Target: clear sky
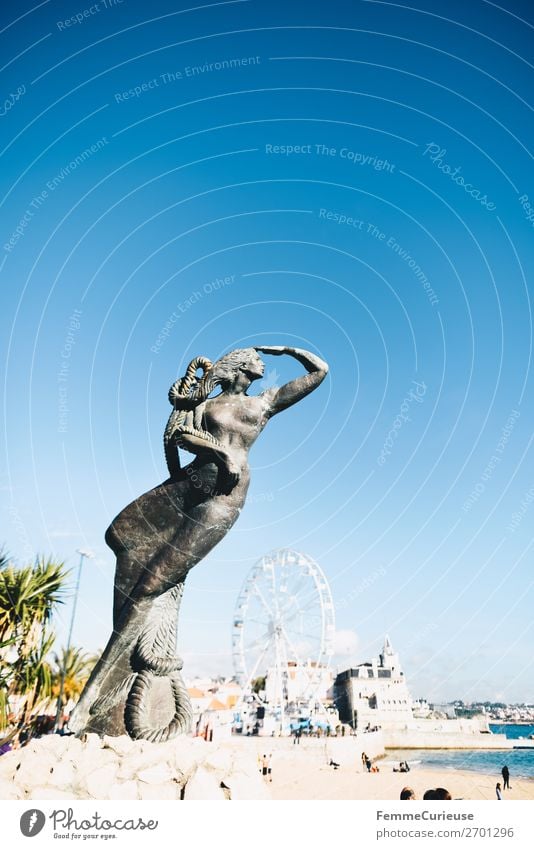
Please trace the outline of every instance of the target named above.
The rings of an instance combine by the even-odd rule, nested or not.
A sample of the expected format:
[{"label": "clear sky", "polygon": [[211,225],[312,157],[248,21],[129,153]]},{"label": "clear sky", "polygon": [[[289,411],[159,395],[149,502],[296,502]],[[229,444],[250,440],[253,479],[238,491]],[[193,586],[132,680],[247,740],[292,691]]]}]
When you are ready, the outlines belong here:
[{"label": "clear sky", "polygon": [[[189,575],[179,631],[186,674],[231,672],[231,618],[237,594],[251,566],[268,550],[291,545],[318,560],[329,579],[336,606],[338,665],[364,661],[377,652],[387,631],[402,659],[414,697],[533,701],[532,551],[534,510],[531,280],[533,254],[534,190],[529,145],[532,139],[532,7],[520,0],[400,4],[387,2],[227,2],[198,5],[162,0],[154,4],[114,0],[3,4],[0,32],[3,49],[1,128],[1,349],[3,362],[2,539],[8,552],[21,562],[48,552],[75,566],[80,545],[96,552],[85,568],[73,641],[91,650],[104,647],[110,628],[114,559],[103,540],[105,529],[122,506],[166,477],[161,438],[169,411],[166,391],[194,355],[211,357],[253,343],[303,346],[327,359],[331,372],[318,392],[271,422],[251,453],[252,481],[248,502],[233,532]],[[272,358],[267,363],[267,385],[302,372],[297,362]],[[56,625],[64,640],[69,602]]]}]

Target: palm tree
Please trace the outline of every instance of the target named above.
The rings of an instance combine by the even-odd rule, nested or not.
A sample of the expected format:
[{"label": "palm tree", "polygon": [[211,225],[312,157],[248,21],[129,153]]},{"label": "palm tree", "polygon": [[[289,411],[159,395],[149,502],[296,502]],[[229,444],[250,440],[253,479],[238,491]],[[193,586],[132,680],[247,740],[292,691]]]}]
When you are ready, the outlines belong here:
[{"label": "palm tree", "polygon": [[4,555],[0,555],[0,642],[15,637],[22,651],[34,641],[39,631],[49,623],[53,610],[61,601],[61,596],[67,574],[62,563],[56,563],[49,559],[37,558],[34,566],[15,567]]},{"label": "palm tree", "polygon": [[0,642],[0,730],[6,726],[8,719],[9,710],[7,694],[9,685],[8,678],[7,664],[3,661],[2,654],[2,650],[6,649],[14,643],[13,639]]},{"label": "palm tree", "polygon": [[55,639],[54,633],[43,631],[40,641],[24,656],[20,656],[13,664],[13,675],[12,684],[8,693],[13,704],[18,703],[17,722],[20,728],[28,726],[32,717],[44,712],[49,705],[52,694],[52,670],[48,658]]},{"label": "palm tree", "polygon": [[53,610],[62,602],[62,595],[67,574],[62,563],[57,563],[49,559],[37,558],[34,565],[18,567],[11,563],[5,555],[0,554],[0,728],[5,728],[12,713],[19,728],[27,724],[32,714],[52,696],[52,672],[47,657],[51,650],[55,637],[48,629]]},{"label": "palm tree", "polygon": [[[61,702],[63,707],[71,701],[77,701],[99,656],[89,654],[76,647],[67,648],[63,647],[60,654],[54,654],[54,666],[52,678],[52,695],[54,699],[58,699],[61,692]],[[61,680],[64,675],[63,686],[61,684]]]}]

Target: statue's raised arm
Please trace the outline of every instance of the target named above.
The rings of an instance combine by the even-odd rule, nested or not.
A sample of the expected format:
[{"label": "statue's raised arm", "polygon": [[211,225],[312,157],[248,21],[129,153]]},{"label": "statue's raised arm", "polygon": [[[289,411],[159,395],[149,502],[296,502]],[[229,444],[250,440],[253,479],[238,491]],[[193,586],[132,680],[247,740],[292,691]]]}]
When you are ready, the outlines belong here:
[{"label": "statue's raised arm", "polygon": [[277,356],[285,354],[291,356],[303,365],[308,373],[293,380],[280,387],[272,387],[261,395],[264,402],[266,415],[270,417],[286,409],[296,403],[309,394],[321,384],[328,372],[328,364],[317,356],[303,349],[281,346],[256,346],[256,351]]}]

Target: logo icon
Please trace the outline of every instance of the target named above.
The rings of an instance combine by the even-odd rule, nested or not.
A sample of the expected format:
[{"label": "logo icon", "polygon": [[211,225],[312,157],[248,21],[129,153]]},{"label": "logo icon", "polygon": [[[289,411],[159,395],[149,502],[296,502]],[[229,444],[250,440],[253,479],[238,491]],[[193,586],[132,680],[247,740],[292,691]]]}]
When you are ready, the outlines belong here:
[{"label": "logo icon", "polygon": [[22,814],[20,821],[20,829],[23,835],[27,837],[33,837],[40,833],[44,826],[46,821],[45,815],[41,810],[35,809],[30,809]]},{"label": "logo icon", "polygon": [[260,382],[260,386],[262,390],[266,390],[276,386],[279,378],[279,375],[276,369],[270,369],[263,378]]}]

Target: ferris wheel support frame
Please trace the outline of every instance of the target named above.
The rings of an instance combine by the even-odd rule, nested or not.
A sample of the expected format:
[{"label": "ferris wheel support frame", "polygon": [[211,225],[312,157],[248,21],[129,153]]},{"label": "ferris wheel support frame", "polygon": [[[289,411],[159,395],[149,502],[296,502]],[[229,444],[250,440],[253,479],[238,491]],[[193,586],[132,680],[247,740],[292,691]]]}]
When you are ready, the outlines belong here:
[{"label": "ferris wheel support frame", "polygon": [[[238,596],[234,618],[233,643],[234,673],[244,689],[236,707],[242,706],[251,694],[255,702],[263,703],[258,694],[252,690],[252,682],[269,650],[274,658],[273,671],[275,677],[271,701],[263,704],[279,717],[279,729],[282,734],[289,701],[288,678],[288,647],[296,662],[296,668],[302,672],[313,667],[317,672],[321,665],[328,665],[333,651],[333,639],[335,623],[332,598],[326,577],[316,562],[308,556],[290,549],[278,549],[262,557],[253,567],[247,576]],[[310,601],[318,607],[320,618],[320,633],[312,635],[318,644],[315,662],[299,659],[299,652],[288,632],[288,624],[300,615],[301,620]],[[280,611],[283,606],[279,600],[287,590],[288,579],[293,579],[292,565],[302,572],[296,586],[302,585],[302,576],[311,580],[312,590],[304,597],[305,605],[296,609],[284,624]],[[268,618],[267,634],[245,647],[245,639],[247,615],[252,599],[258,601]],[[309,704],[314,700],[320,677],[316,674],[311,676],[304,690]],[[259,652],[249,673],[245,652],[260,648]],[[261,579],[267,581],[268,573],[272,599],[267,600],[260,586]],[[275,571],[278,567],[286,582],[279,581],[277,588]],[[283,598],[295,600],[297,594]]]}]

